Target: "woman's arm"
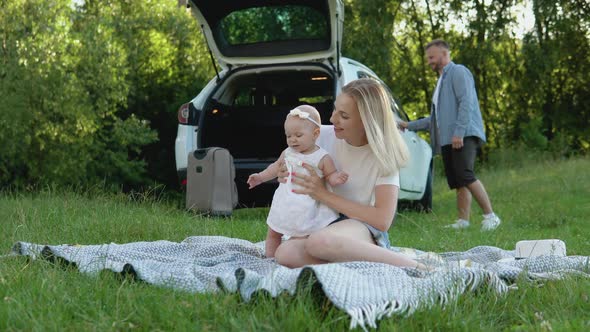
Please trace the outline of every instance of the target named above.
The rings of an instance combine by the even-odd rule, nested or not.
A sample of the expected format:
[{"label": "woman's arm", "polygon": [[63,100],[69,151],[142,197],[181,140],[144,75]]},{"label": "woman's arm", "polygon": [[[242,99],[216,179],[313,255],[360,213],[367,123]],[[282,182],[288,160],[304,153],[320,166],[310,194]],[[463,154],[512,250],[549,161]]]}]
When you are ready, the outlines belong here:
[{"label": "woman's arm", "polygon": [[397,206],[398,187],[393,185],[380,185],[375,188],[375,206],[365,205],[348,200],[334,193],[327,191],[318,195],[315,199],[325,204],[335,210],[353,219],[362,221],[382,231],[387,231],[390,227],[394,217]]},{"label": "woman's arm", "polygon": [[295,189],[294,193],[306,194],[350,218],[365,222],[378,229],[383,231],[387,231],[391,225],[397,206],[397,201],[399,188],[394,185],[379,185],[375,187],[375,206],[361,204],[344,198],[332,192],[328,191],[323,182],[317,175],[310,165],[304,165],[311,175],[294,174],[292,181],[303,189]]}]

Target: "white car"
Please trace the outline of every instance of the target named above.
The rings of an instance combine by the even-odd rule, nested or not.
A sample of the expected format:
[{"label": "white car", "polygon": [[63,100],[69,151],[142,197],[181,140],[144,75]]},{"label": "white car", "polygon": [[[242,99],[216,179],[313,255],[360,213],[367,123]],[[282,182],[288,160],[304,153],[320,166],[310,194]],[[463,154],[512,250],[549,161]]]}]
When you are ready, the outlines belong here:
[{"label": "white car", "polygon": [[[249,174],[260,171],[276,160],[286,146],[283,123],[287,113],[296,106],[304,103],[315,106],[321,114],[323,124],[328,124],[335,97],[344,85],[358,78],[371,77],[381,81],[373,71],[361,63],[341,56],[340,51],[343,27],[344,7],[341,0],[291,0],[271,1],[243,0],[190,0],[189,5],[205,36],[217,73],[193,100],[181,106],[178,112],[179,123],[175,145],[176,167],[181,183],[186,184],[188,154],[195,149],[218,146],[227,148],[234,158],[239,201],[241,207],[265,206],[270,204],[277,182],[271,181],[249,191],[246,181]],[[430,146],[414,132],[406,131],[402,133],[411,153],[411,162],[400,173],[400,200],[412,201],[417,208],[429,211],[432,205],[432,152]],[[398,119],[409,121],[407,116],[392,98],[392,111]]]}]

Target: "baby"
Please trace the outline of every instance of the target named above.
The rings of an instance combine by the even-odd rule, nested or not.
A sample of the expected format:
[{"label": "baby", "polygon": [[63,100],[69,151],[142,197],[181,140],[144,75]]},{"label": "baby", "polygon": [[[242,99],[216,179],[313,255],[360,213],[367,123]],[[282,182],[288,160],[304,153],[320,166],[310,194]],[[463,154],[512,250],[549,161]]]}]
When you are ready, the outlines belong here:
[{"label": "baby", "polygon": [[304,163],[313,166],[320,177],[324,177],[331,186],[343,184],[348,180],[348,173],[337,171],[333,160],[326,151],[315,144],[319,136],[321,120],[319,112],[313,107],[309,105],[301,105],[290,111],[284,125],[288,148],[283,151],[277,161],[270,165],[263,172],[251,174],[247,181],[250,189],[264,182],[276,178],[281,161],[284,161],[290,174],[285,184],[281,183],[275,192],[267,219],[268,230],[265,245],[265,253],[267,257],[273,257],[277,248],[280,244],[283,235],[294,237],[304,237],[328,225],[339,218],[339,214],[327,206],[316,201],[307,195],[293,193],[292,188],[297,185],[291,183],[291,173],[310,174],[307,170],[300,165]]}]

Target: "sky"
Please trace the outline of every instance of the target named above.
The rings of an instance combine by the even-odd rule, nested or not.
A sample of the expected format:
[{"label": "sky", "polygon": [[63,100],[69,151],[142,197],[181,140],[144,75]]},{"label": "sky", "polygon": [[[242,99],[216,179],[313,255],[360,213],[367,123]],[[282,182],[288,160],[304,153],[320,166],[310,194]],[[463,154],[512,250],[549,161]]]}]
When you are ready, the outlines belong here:
[{"label": "sky", "polygon": [[532,1],[527,1],[524,7],[520,7],[516,9],[515,14],[518,23],[515,32],[517,37],[522,38],[525,32],[531,31],[534,26],[534,16],[532,10]]}]

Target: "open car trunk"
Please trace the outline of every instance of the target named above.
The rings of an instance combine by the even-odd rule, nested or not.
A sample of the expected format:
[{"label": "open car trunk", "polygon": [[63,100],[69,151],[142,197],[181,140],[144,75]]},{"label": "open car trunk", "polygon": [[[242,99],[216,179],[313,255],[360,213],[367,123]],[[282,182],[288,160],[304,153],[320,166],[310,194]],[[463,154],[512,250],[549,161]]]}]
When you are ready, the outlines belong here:
[{"label": "open car trunk", "polygon": [[277,181],[272,181],[253,190],[261,195],[244,194],[248,190],[246,180],[251,173],[259,172],[276,160],[287,146],[284,130],[284,122],[289,111],[299,105],[308,104],[316,107],[321,116],[323,124],[329,124],[329,119],[332,111],[336,87],[335,76],[330,67],[315,62],[304,65],[283,65],[279,70],[275,65],[271,68],[260,67],[234,71],[228,74],[217,90],[213,92],[202,111],[197,139],[199,147],[223,147],[228,149],[234,158],[239,197],[255,197],[250,201],[239,200],[243,204],[249,206],[257,206],[255,196],[265,197],[264,204],[268,204],[269,191],[274,191],[277,185]]},{"label": "open car trunk", "polygon": [[220,66],[224,69],[250,65],[287,63],[311,61],[326,61],[337,62],[339,55],[343,28],[344,10],[343,0],[190,0],[193,14],[198,21],[211,52]]}]

